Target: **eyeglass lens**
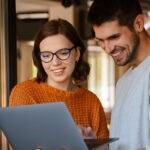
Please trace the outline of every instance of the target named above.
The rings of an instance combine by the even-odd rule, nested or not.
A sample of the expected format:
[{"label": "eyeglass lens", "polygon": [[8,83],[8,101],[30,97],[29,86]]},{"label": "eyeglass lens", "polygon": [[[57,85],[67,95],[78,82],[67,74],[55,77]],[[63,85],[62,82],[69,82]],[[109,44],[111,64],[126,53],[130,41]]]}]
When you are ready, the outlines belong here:
[{"label": "eyeglass lens", "polygon": [[71,50],[75,47],[71,47],[73,48],[67,48],[61,49],[57,51],[54,53],[47,51],[40,52],[40,57],[43,62],[48,62],[52,61],[52,60],[55,54],[57,58],[61,60],[65,60],[69,58]]}]

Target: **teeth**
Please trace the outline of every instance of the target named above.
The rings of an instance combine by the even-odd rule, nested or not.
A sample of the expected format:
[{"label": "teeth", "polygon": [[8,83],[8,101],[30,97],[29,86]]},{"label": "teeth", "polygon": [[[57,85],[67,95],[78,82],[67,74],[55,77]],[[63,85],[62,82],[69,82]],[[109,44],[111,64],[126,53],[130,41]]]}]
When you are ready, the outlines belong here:
[{"label": "teeth", "polygon": [[116,56],[120,55],[121,52],[118,52],[114,54],[111,56]]},{"label": "teeth", "polygon": [[58,73],[56,72],[60,72],[64,69],[59,69],[57,70],[52,71]]}]

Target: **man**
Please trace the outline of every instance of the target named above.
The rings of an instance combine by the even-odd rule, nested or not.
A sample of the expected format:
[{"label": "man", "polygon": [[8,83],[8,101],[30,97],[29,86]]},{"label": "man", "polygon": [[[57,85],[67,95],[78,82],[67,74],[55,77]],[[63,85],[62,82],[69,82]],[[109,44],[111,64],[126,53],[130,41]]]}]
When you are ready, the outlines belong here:
[{"label": "man", "polygon": [[116,92],[116,103],[112,112],[111,124],[110,133],[110,137],[119,137],[119,141],[115,142],[110,145],[110,150],[136,150],[141,148],[145,148],[146,150],[150,150],[150,37],[146,32],[144,28],[144,15],[142,14],[142,10],[138,0],[95,0],[92,5],[89,11],[88,16],[88,20],[92,26],[94,30],[96,39],[98,39],[100,45],[108,55],[112,56],[112,57],[117,65],[122,66],[129,64],[132,66],[129,69],[117,83]]}]

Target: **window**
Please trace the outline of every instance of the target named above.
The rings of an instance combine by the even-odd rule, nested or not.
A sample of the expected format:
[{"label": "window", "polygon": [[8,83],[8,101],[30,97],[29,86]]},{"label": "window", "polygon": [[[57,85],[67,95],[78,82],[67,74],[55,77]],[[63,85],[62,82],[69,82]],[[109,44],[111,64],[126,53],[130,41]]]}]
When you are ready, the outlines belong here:
[{"label": "window", "polygon": [[104,108],[105,112],[109,112],[111,111],[114,104],[115,94],[115,66],[112,58],[106,54],[105,53],[100,47],[101,46],[97,46],[89,45],[88,48],[88,61],[90,65],[90,69],[91,68],[89,77],[88,82],[88,89],[95,93],[97,95],[101,102]]}]

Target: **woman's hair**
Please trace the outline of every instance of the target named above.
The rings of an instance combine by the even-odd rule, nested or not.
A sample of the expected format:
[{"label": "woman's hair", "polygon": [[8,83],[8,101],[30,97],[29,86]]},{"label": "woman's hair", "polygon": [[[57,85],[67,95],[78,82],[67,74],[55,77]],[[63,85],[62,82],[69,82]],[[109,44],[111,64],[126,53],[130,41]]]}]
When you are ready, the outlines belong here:
[{"label": "woman's hair", "polygon": [[34,63],[37,68],[37,82],[43,81],[44,82],[46,81],[47,77],[47,75],[43,68],[39,53],[40,52],[40,48],[39,46],[42,40],[46,38],[47,37],[59,34],[61,34],[63,35],[68,39],[77,47],[77,46],[80,47],[80,57],[77,63],[73,72],[72,77],[75,83],[78,84],[83,81],[86,80],[90,70],[90,68],[87,62],[84,61],[83,56],[84,53],[86,49],[79,35],[75,29],[68,21],[61,19],[54,19],[56,20],[51,20],[41,27],[37,34],[36,33],[35,41],[32,54],[33,60]]}]

